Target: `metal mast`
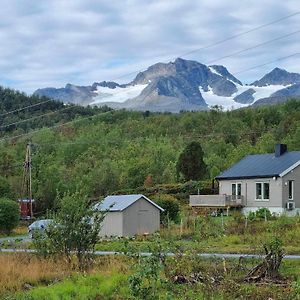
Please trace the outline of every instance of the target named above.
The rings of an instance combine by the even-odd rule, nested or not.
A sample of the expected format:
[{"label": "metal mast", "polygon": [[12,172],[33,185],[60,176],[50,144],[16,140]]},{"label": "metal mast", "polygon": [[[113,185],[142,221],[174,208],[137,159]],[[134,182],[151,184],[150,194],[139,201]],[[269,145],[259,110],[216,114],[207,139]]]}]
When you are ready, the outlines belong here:
[{"label": "metal mast", "polygon": [[22,197],[21,202],[26,203],[27,203],[27,217],[32,218],[33,218],[33,207],[32,190],[32,174],[31,169],[32,165],[31,156],[31,148],[32,144],[29,142],[26,147],[26,152],[25,159],[23,167],[23,171],[22,192]]}]

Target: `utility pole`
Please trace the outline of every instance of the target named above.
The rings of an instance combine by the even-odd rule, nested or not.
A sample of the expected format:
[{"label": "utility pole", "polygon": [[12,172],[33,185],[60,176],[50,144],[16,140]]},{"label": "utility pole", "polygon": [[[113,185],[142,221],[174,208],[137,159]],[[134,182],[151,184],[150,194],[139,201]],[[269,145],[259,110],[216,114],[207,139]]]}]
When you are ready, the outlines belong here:
[{"label": "utility pole", "polygon": [[22,217],[31,218],[33,218],[33,208],[32,189],[32,173],[31,169],[32,165],[31,154],[31,149],[32,145],[30,141],[26,147],[26,153],[23,168],[23,169],[22,192],[20,201],[21,203],[21,211]]}]

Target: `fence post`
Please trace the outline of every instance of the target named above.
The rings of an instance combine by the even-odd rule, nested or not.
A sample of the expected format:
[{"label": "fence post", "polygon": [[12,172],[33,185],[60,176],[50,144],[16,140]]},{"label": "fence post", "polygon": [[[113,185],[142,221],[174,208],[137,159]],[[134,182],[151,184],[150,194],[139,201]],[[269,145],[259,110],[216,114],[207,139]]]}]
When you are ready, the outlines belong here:
[{"label": "fence post", "polygon": [[183,226],[183,221],[181,217],[180,224],[180,238],[182,236]]},{"label": "fence post", "polygon": [[221,214],[221,220],[222,228],[224,231],[224,222],[223,211]]}]

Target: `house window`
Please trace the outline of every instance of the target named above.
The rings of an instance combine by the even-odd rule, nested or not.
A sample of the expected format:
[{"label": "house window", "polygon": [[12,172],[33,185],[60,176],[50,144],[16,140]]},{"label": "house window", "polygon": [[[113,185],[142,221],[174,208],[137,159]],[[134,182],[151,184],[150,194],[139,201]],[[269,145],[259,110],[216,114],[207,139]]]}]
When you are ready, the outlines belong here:
[{"label": "house window", "polygon": [[270,190],[269,183],[267,182],[257,182],[256,185],[256,200],[269,200]]},{"label": "house window", "polygon": [[241,197],[241,183],[233,183],[232,186],[232,193],[233,199],[240,199]]},{"label": "house window", "polygon": [[293,200],[294,190],[294,182],[293,180],[289,180],[288,183],[288,190],[289,200]]}]

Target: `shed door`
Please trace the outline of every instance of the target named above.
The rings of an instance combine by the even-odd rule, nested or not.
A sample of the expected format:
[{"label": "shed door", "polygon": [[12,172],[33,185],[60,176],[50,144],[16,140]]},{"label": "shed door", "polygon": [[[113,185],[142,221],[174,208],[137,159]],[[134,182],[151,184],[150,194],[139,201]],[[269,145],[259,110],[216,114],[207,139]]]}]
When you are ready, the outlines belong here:
[{"label": "shed door", "polygon": [[151,215],[148,210],[139,210],[138,213],[138,234],[150,233],[149,232],[150,227],[151,229]]}]

